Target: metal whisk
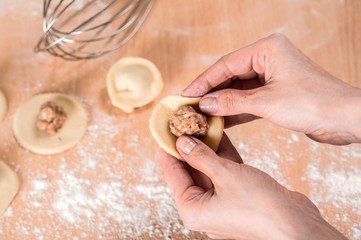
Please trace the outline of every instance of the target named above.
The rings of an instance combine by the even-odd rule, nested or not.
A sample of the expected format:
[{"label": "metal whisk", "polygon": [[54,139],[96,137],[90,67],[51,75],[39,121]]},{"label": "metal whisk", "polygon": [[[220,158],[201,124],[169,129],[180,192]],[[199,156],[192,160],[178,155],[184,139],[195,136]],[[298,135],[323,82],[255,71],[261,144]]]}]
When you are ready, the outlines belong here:
[{"label": "metal whisk", "polygon": [[43,51],[47,51],[51,54],[67,60],[76,60],[96,58],[112,51],[120,47],[130,40],[140,27],[148,14],[153,4],[154,0],[61,0],[55,3],[51,0],[44,0],[43,9],[43,35],[34,49],[35,52]]}]

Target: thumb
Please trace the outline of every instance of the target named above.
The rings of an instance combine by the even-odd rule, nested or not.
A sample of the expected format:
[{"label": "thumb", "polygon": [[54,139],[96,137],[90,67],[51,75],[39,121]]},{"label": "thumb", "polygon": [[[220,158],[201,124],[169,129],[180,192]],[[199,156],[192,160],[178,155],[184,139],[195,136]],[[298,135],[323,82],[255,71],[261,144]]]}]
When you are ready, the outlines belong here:
[{"label": "thumb", "polygon": [[221,116],[228,116],[246,113],[261,117],[266,101],[264,97],[259,93],[264,92],[259,89],[243,90],[229,89],[225,89],[219,91],[213,92],[202,97],[199,104],[201,111],[210,115]]},{"label": "thumb", "polygon": [[[193,137],[182,135],[184,136],[179,137],[176,143],[176,146],[180,154],[187,163],[192,167],[208,176],[215,185],[221,181],[227,173],[226,164],[225,164],[225,159],[220,158],[215,152],[202,142],[198,139]],[[227,163],[232,161],[226,161]]]}]

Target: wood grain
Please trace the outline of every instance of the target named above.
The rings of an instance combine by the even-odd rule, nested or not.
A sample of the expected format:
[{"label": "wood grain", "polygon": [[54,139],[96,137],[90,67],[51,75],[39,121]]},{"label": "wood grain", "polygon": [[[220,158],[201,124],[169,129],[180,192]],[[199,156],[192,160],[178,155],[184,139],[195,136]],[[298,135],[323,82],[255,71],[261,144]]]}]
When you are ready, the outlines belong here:
[{"label": "wood grain", "polygon": [[[73,170],[78,178],[87,179],[90,183],[88,191],[93,192],[100,181],[119,181],[129,189],[148,183],[143,173],[151,163],[154,168],[151,173],[159,185],[164,184],[159,164],[156,145],[148,130],[148,121],[151,110],[159,99],[170,94],[178,94],[198,75],[223,55],[275,32],[283,32],[304,52],[319,65],[334,75],[356,87],[361,87],[361,1],[342,0],[302,1],[275,0],[271,1],[205,0],[158,0],[141,29],[130,42],[120,49],[99,59],[76,62],[67,62],[44,53],[34,54],[33,49],[41,35],[41,0],[1,0],[0,8],[0,87],[9,101],[9,111],[4,121],[0,123],[0,158],[18,172],[22,186],[11,207],[11,212],[0,217],[0,239],[39,239],[39,235],[46,239],[117,239],[122,238],[120,231],[122,224],[109,217],[106,212],[87,218],[80,218],[80,223],[74,224],[65,221],[53,208],[58,196],[59,181],[64,179],[62,167]],[[360,190],[354,191],[355,185],[361,187],[359,182],[354,181],[361,168],[360,146],[354,145],[339,147],[314,143],[305,136],[282,129],[263,120],[259,120],[235,128],[227,132],[246,163],[260,168],[291,189],[302,192],[311,198],[321,210],[323,217],[352,240],[361,237]],[[49,157],[32,154],[19,146],[12,135],[11,126],[14,114],[19,105],[35,94],[44,92],[63,92],[76,97],[88,111],[91,128],[80,144],[70,151]],[[161,95],[152,103],[128,115],[112,106],[106,92],[105,80],[107,71],[114,62],[123,56],[136,56],[148,58],[159,67],[165,82],[165,87]],[[197,238],[208,239],[204,234],[166,231],[161,227],[161,233],[150,230],[134,238],[153,239],[192,239]],[[38,196],[32,195],[35,180],[43,179],[42,175],[50,185]],[[127,204],[132,207],[143,200],[127,196]],[[97,161],[94,169],[83,162],[90,159],[92,154]],[[109,224],[99,233],[99,219],[108,220]],[[41,206],[41,211],[28,200],[37,200]],[[156,207],[156,200],[146,202]],[[116,173],[123,178],[117,178],[108,172]],[[342,182],[336,183],[337,175]],[[121,160],[113,163],[112,158]],[[83,172],[81,166],[88,166]]]}]

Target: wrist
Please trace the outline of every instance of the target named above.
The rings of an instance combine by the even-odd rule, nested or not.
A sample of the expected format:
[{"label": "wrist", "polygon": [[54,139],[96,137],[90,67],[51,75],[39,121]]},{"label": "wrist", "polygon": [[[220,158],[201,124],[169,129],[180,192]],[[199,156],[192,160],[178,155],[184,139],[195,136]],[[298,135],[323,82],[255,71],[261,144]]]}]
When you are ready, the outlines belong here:
[{"label": "wrist", "polygon": [[309,219],[307,223],[303,227],[303,231],[301,226],[295,229],[292,235],[290,235],[290,239],[296,239],[303,240],[301,239],[318,240],[327,240],[331,239],[336,240],[347,240],[347,238],[341,233],[331,225],[328,223],[320,216],[319,219],[311,217],[313,219]]},{"label": "wrist", "polygon": [[343,240],[347,239],[346,237],[331,225],[322,217],[317,208],[307,197],[301,194],[295,192],[290,194],[289,204],[283,204],[284,208],[281,215],[280,214],[276,224],[273,228],[275,232],[271,236],[276,237],[273,239],[288,239],[301,240],[305,239],[316,240],[329,240],[327,239]]},{"label": "wrist", "polygon": [[323,109],[320,121],[324,122],[322,130],[317,133],[318,134],[313,133],[314,135],[321,134],[320,142],[327,142],[336,145],[345,145],[353,143],[361,143],[361,89],[351,87],[344,95],[338,97],[338,100],[334,99],[332,103],[329,102]]}]

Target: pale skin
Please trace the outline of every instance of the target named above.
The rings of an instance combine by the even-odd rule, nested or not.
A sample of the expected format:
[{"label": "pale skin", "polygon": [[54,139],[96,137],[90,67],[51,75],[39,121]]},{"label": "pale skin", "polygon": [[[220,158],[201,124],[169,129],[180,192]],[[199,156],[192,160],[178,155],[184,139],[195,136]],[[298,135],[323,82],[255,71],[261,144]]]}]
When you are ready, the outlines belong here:
[{"label": "pale skin", "polygon": [[[200,109],[209,115],[224,116],[227,127],[262,118],[288,129],[304,133],[312,139],[324,143],[343,145],[361,142],[361,89],[353,87],[329,74],[313,63],[282,34],[274,34],[223,57],[198,77],[184,90],[182,95],[190,97],[201,97]],[[164,177],[174,196],[180,216],[185,226],[191,230],[205,232],[209,237],[219,239],[346,239],[341,233],[325,221],[316,206],[302,193],[290,191],[264,172],[243,163],[242,159],[225,134],[216,153],[194,137],[182,136],[177,140],[177,149],[186,162],[182,162],[160,149],[160,155]]]}]

